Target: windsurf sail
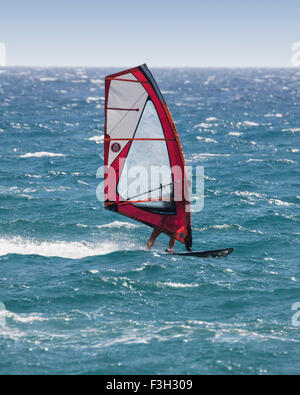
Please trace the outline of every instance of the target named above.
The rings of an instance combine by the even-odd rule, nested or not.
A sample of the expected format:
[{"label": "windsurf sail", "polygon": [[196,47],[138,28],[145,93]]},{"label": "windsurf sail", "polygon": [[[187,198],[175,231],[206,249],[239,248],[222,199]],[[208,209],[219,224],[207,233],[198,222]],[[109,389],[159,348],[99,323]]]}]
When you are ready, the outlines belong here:
[{"label": "windsurf sail", "polygon": [[186,248],[190,249],[192,244],[189,187],[183,151],[174,122],[161,92],[146,64],[108,76],[105,80],[105,117],[104,160],[106,169],[105,180],[105,208],[131,218],[151,227],[157,227],[164,233],[170,236],[175,236],[177,240],[185,244]]}]

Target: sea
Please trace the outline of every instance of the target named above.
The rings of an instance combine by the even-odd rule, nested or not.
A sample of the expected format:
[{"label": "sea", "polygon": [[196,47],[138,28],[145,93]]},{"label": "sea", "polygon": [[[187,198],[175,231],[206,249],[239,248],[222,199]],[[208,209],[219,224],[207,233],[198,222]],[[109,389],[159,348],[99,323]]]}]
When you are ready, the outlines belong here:
[{"label": "sea", "polygon": [[[187,163],[204,167],[204,209],[192,214],[194,251],[234,247],[234,253],[226,258],[208,259],[166,255],[164,251],[169,239],[162,234],[151,253],[144,250],[151,228],[104,210],[95,193],[102,179],[97,178],[97,170],[103,165],[104,113],[104,76],[119,70],[110,68],[1,68],[0,76],[0,318],[0,374],[125,375],[130,374],[249,375],[300,374],[300,167],[300,69],[152,69],[176,123]],[[176,251],[184,251],[184,246],[177,244]]]}]

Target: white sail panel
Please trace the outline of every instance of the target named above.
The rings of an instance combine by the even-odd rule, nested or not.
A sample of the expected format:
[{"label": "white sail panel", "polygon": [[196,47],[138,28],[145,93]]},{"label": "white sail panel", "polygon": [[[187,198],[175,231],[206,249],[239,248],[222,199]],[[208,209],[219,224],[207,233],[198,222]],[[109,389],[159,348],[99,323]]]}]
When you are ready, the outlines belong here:
[{"label": "white sail panel", "polygon": [[125,74],[118,77],[115,77],[115,80],[131,80],[138,81],[136,77],[131,73],[127,73],[129,74]]},{"label": "white sail panel", "polygon": [[165,139],[161,123],[158,116],[155,108],[152,101],[148,100],[146,105],[141,119],[136,132],[135,138],[152,138],[152,139],[156,138]]},{"label": "white sail panel", "polygon": [[[111,139],[132,139],[143,111],[148,95],[141,83],[137,82],[130,82],[114,79],[111,82],[107,106],[107,133]],[[110,148],[115,144],[118,143],[121,149],[117,152],[112,149],[110,149],[109,160],[109,165],[111,165],[128,142],[121,140],[119,141],[112,141],[110,144]],[[136,78],[132,74],[128,74],[121,77],[125,80],[130,79],[132,80]]]},{"label": "white sail panel", "polygon": [[[171,200],[172,188],[172,173],[166,141],[149,140],[134,140],[131,145],[130,149],[125,162],[126,166],[119,179],[118,192],[123,199],[143,200],[158,199]],[[139,139],[164,139],[164,134],[160,121],[153,103],[149,100],[147,103],[134,138]],[[132,192],[128,180],[128,175],[132,169],[136,169],[140,166],[143,173],[140,177],[139,184],[140,188],[136,194]],[[158,205],[158,203],[151,203],[151,205]],[[134,198],[137,193],[138,197]]]}]

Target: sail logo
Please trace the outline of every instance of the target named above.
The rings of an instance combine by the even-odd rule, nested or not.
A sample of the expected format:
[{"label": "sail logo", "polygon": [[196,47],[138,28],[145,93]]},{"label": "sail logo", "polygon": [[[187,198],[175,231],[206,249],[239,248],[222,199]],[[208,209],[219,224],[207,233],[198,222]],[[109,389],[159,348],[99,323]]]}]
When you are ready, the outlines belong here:
[{"label": "sail logo", "polygon": [[116,143],[112,144],[111,148],[112,152],[117,153],[121,150],[121,145],[119,143]]},{"label": "sail logo", "polygon": [[6,308],[4,304],[5,303],[0,302],[0,327],[4,327],[6,324]]},{"label": "sail logo", "polygon": [[292,65],[296,67],[300,67],[300,42],[295,42],[292,46],[292,50],[294,53],[291,60],[292,61]]},{"label": "sail logo", "polygon": [[294,303],[292,307],[292,311],[295,311],[295,313],[292,318],[292,325],[295,327],[300,327],[300,302],[296,303]]}]

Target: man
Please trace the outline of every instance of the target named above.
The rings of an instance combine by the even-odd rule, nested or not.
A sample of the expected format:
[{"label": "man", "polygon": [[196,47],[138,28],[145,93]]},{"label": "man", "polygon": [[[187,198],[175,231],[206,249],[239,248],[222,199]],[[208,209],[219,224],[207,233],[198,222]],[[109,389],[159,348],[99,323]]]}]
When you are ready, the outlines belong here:
[{"label": "man", "polygon": [[[157,227],[155,227],[148,241],[146,249],[149,251],[153,246],[156,240],[161,233],[163,233],[161,229]],[[176,240],[175,236],[170,236],[169,247],[166,251],[167,252],[171,254],[175,253],[174,252],[174,248],[176,241]]]}]

